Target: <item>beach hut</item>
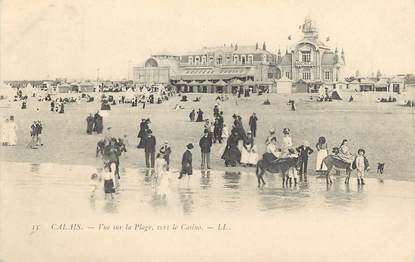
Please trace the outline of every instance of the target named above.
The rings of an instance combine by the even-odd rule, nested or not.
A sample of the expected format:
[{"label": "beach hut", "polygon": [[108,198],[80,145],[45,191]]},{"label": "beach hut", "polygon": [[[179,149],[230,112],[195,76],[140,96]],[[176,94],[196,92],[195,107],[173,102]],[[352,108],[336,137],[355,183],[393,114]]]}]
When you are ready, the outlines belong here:
[{"label": "beach hut", "polygon": [[219,93],[229,93],[229,89],[227,83],[221,79],[222,80],[220,80],[216,83],[214,84],[216,88],[216,92]]},{"label": "beach hut", "polygon": [[190,92],[195,93],[198,87],[199,85],[200,87],[200,83],[194,80],[192,81],[188,84],[189,88],[188,88],[187,92]]},{"label": "beach hut", "polygon": [[375,83],[374,87],[374,91],[379,92],[387,92],[389,88],[388,89],[389,85],[388,80],[384,78],[381,79]]},{"label": "beach hut", "polygon": [[405,89],[405,79],[402,77],[393,77],[390,81],[390,92],[400,93],[404,91]]},{"label": "beach hut", "polygon": [[356,91],[360,91],[360,82],[356,79],[353,80],[353,81],[348,84],[348,89],[351,90]]},{"label": "beach hut", "polygon": [[206,80],[201,83],[200,84],[199,88],[198,89],[199,92],[206,93],[214,93],[215,90],[214,89],[212,82],[211,82],[207,80]]},{"label": "beach hut", "polygon": [[243,82],[240,80],[236,78],[234,79],[229,83],[231,87],[232,93],[238,92],[239,89],[243,86]]},{"label": "beach hut", "polygon": [[95,92],[95,88],[94,84],[89,82],[87,82],[79,84],[79,92]]},{"label": "beach hut", "polygon": [[179,80],[179,81],[175,83],[177,93],[178,92],[184,92],[186,88],[188,85],[185,81],[181,80]]},{"label": "beach hut", "polygon": [[270,89],[271,94],[272,93],[281,93],[288,94],[292,93],[292,80],[288,79],[285,75],[283,77],[276,81],[276,86],[272,86],[274,87]]},{"label": "beach hut", "polygon": [[365,92],[374,91],[374,87],[375,83],[374,81],[368,78],[364,78],[366,79],[362,79],[359,85],[360,89],[360,92]]},{"label": "beach hut", "polygon": [[68,84],[65,83],[58,85],[57,88],[58,93],[69,93],[71,89],[71,86]]}]

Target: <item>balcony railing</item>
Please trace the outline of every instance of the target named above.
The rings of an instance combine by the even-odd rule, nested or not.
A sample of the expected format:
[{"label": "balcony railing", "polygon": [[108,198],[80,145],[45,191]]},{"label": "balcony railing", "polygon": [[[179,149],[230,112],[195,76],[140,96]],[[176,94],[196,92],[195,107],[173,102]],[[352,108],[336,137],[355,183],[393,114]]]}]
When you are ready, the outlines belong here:
[{"label": "balcony railing", "polygon": [[315,64],[311,62],[297,61],[299,60],[295,61],[295,66],[298,67],[315,67]]}]

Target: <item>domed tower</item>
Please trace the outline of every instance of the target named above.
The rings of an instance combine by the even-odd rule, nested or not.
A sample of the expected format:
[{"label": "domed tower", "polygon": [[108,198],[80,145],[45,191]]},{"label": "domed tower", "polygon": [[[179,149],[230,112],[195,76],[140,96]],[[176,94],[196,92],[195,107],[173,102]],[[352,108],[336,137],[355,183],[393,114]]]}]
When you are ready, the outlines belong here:
[{"label": "domed tower", "polygon": [[318,38],[318,32],[317,27],[315,21],[311,20],[311,18],[310,17],[306,17],[302,26],[302,31],[304,34],[304,38]]}]

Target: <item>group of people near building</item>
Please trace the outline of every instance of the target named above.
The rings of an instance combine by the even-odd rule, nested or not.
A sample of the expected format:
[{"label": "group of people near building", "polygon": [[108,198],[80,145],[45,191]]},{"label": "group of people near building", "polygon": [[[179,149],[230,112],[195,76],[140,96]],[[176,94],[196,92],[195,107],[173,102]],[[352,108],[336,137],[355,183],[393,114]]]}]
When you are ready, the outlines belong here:
[{"label": "group of people near building", "polygon": [[50,111],[53,112],[57,112],[63,114],[65,109],[65,102],[64,102],[61,97],[60,99],[56,99],[51,101],[50,104]]},{"label": "group of people near building", "polygon": [[3,123],[1,127],[0,137],[1,145],[4,146],[16,146],[17,142],[17,133],[18,127],[14,119],[14,116],[9,116],[11,117],[6,118]]}]

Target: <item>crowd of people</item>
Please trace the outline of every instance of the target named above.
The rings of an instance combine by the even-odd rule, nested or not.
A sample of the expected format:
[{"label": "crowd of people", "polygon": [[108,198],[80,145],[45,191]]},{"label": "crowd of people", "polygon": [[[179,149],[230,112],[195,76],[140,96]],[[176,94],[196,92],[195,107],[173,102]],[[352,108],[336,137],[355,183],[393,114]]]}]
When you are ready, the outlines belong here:
[{"label": "crowd of people", "polygon": [[[192,109],[189,115],[190,122],[201,123],[203,129],[198,144],[201,157],[200,166],[201,170],[212,170],[212,150],[215,143],[220,143],[221,157],[226,167],[234,167],[238,166],[247,167],[256,165],[260,157],[266,159],[272,163],[278,163],[279,160],[287,158],[296,158],[300,159],[298,167],[290,169],[289,174],[296,182],[298,175],[302,176],[307,174],[309,156],[316,151],[317,157],[315,169],[317,173],[328,170],[322,159],[329,155],[326,137],[319,137],[314,150],[306,140],[294,147],[289,128],[282,128],[282,138],[277,137],[275,129],[271,129],[265,143],[266,150],[263,155],[258,154],[257,137],[259,118],[255,112],[249,117],[248,128],[244,127],[241,115],[233,114],[233,123],[229,131],[225,123],[224,116],[220,103],[226,100],[224,96],[216,98],[216,103],[213,107],[212,113],[206,113],[199,108],[198,110]],[[138,135],[139,141],[137,148],[143,149],[146,168],[153,170],[158,189],[161,195],[165,195],[167,183],[170,179],[170,158],[173,153],[168,141],[164,141],[161,146],[157,148],[157,141],[152,129],[150,119],[144,117],[140,123]],[[97,143],[96,157],[101,156],[104,164],[104,171],[103,176],[105,193],[112,195],[116,190],[119,184],[120,157],[127,152],[127,137],[117,138],[110,135],[111,128],[106,128],[104,138]],[[359,183],[364,184],[364,175],[368,168],[368,162],[365,156],[365,150],[359,149],[357,157],[351,153],[348,146],[348,141],[344,140],[334,155],[343,161],[349,163],[351,168],[357,168]],[[10,116],[10,119],[6,119],[1,129],[1,145],[17,145],[17,126],[14,122],[14,118]],[[178,178],[189,177],[193,174],[193,152],[195,145],[189,142],[184,150]],[[86,119],[86,133],[91,136],[94,132],[101,135],[104,131],[103,116],[100,110],[93,114],[89,114]],[[42,134],[44,126],[41,121],[37,120],[32,123],[30,127],[31,140],[28,146],[33,149],[42,146]],[[50,100],[50,111],[64,113],[65,100]],[[115,99],[108,96],[103,100],[106,107],[115,104]],[[96,184],[99,180],[99,176],[95,174],[90,179]],[[296,109],[293,99],[289,104],[292,110]],[[212,114],[211,119],[205,117]]]}]

